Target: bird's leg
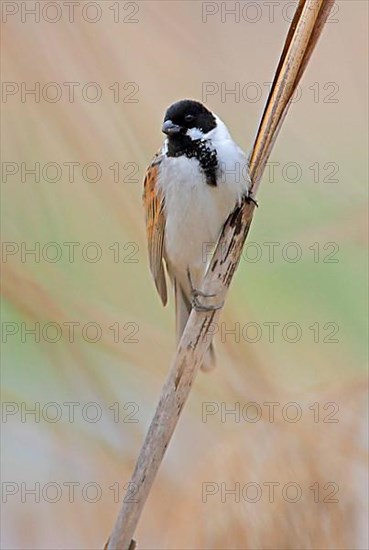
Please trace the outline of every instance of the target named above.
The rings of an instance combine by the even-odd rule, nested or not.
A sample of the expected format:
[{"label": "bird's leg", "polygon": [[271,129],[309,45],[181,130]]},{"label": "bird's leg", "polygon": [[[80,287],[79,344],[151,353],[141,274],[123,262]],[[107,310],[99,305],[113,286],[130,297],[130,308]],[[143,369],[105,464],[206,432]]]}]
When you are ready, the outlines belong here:
[{"label": "bird's leg", "polygon": [[192,281],[191,274],[189,269],[187,269],[187,275],[191,291],[192,299],[191,305],[196,311],[205,312],[215,311],[221,309],[225,303],[223,302],[217,305],[205,305],[199,302],[199,297],[206,298],[212,298],[216,296],[216,294],[208,294],[194,287]]}]

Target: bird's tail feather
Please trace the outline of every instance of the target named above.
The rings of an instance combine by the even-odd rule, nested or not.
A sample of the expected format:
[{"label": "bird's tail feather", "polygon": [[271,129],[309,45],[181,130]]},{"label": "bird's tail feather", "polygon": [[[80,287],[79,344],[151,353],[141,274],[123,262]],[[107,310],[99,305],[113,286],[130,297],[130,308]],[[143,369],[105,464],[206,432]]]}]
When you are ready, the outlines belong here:
[{"label": "bird's tail feather", "polygon": [[[190,301],[183,289],[177,280],[174,280],[175,305],[176,315],[176,326],[177,342],[179,342],[185,327],[192,308]],[[214,346],[212,341],[203,361],[201,368],[204,372],[212,370],[216,366]]]}]

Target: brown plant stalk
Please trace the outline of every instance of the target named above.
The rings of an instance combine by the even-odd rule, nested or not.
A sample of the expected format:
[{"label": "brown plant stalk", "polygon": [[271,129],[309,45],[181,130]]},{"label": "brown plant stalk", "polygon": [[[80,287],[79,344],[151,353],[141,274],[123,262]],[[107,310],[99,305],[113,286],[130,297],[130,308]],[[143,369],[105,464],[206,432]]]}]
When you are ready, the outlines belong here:
[{"label": "brown plant stalk", "polygon": [[[135,489],[135,495],[124,500],[111,535],[105,547],[109,550],[132,550],[135,546],[133,536],[145,503],[166,450],[174,431],[199,367],[210,343],[208,333],[210,326],[218,320],[221,310],[205,311],[197,311],[193,309],[188,320],[167,378],[162,390],[158,405],[141,450],[130,482]],[[251,193],[255,196],[267,161],[285,116],[291,103],[291,99],[305,69],[335,0],[300,0],[290,27],[251,153],[250,158]],[[245,201],[241,206],[237,206],[226,222],[202,284],[201,291],[206,295],[215,295],[217,304],[224,303],[232,279],[239,262],[244,244],[250,228],[256,203]]]}]

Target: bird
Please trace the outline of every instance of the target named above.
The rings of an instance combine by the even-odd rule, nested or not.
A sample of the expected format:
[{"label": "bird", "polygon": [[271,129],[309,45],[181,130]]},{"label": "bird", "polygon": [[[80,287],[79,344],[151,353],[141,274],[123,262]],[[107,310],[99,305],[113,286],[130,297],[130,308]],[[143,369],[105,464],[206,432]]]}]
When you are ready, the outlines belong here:
[{"label": "bird", "polygon": [[[201,102],[189,99],[182,99],[172,104],[166,111],[162,127],[165,137],[164,142],[147,168],[144,179],[143,203],[146,215],[146,227],[148,246],[149,267],[159,295],[164,306],[168,302],[167,273],[174,289],[177,341],[179,342],[192,308],[200,310],[217,309],[223,305],[205,305],[208,297],[198,290],[224,225],[228,217],[243,200],[253,200],[249,192],[251,185],[249,171],[248,157],[232,138],[224,122]],[[214,347],[212,342],[201,366],[204,371],[211,370],[215,365]]]}]

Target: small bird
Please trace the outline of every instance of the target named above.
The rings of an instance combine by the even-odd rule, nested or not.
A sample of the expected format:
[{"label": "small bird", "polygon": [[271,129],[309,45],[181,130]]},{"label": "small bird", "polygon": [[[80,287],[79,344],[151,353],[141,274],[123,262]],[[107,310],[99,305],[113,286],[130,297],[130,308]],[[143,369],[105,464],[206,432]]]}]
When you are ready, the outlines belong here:
[{"label": "small bird", "polygon": [[[150,269],[163,305],[167,303],[166,271],[173,284],[175,297],[177,340],[181,337],[192,307],[204,310],[218,308],[201,304],[199,298],[206,302],[206,297],[199,290],[204,275],[224,224],[234,208],[249,197],[250,182],[247,156],[232,139],[226,126],[219,118],[200,102],[186,99],[172,104],[165,113],[162,131],[166,136],[164,143],[149,165],[145,175],[143,200],[145,208]],[[203,371],[214,367],[214,351],[212,343],[202,366]]]}]

